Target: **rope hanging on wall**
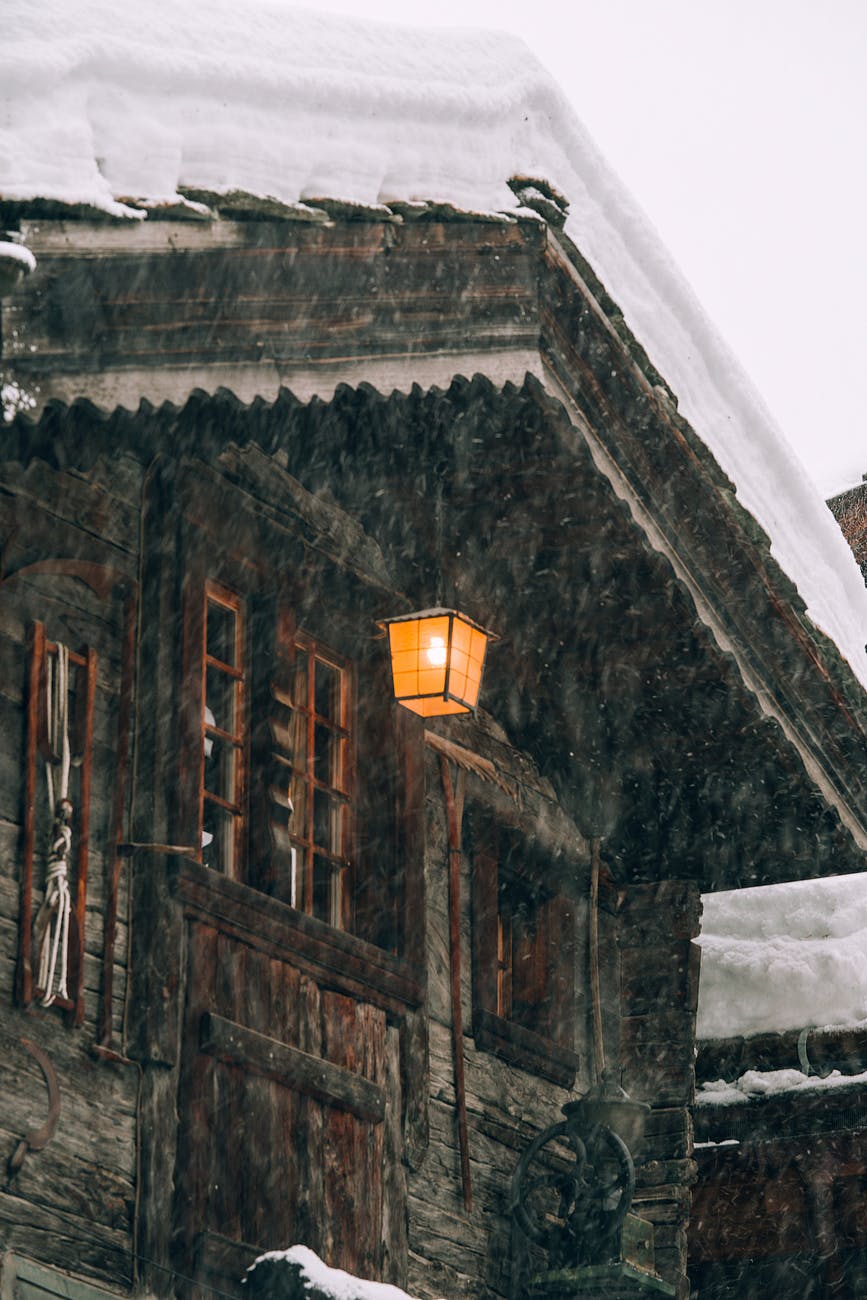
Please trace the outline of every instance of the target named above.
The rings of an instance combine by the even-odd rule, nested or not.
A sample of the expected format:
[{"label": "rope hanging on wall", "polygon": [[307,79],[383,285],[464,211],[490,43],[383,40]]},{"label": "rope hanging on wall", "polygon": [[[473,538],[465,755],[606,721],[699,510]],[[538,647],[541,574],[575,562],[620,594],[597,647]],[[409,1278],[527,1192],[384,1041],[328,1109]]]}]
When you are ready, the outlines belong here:
[{"label": "rope hanging on wall", "polygon": [[49,806],[53,814],[51,842],[46,871],[45,895],[36,918],[36,934],[40,935],[37,985],[42,992],[42,1005],[48,1007],[58,998],[67,999],[68,943],[71,903],[68,879],[68,861],[71,849],[73,806],[68,796],[71,761],[69,734],[69,659],[67,646],[57,643],[56,662],[49,656],[46,662],[46,774]]}]

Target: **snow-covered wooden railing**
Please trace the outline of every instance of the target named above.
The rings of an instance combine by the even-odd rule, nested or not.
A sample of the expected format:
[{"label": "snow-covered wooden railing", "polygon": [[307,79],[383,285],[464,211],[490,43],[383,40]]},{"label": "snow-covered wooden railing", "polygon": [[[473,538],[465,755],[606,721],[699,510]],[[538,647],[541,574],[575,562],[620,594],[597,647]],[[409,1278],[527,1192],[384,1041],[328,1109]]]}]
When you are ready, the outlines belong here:
[{"label": "snow-covered wooden railing", "polygon": [[395,1285],[358,1279],[344,1271],[328,1267],[311,1249],[299,1245],[283,1251],[272,1251],[260,1256],[246,1273],[245,1285],[249,1300],[415,1300]]}]

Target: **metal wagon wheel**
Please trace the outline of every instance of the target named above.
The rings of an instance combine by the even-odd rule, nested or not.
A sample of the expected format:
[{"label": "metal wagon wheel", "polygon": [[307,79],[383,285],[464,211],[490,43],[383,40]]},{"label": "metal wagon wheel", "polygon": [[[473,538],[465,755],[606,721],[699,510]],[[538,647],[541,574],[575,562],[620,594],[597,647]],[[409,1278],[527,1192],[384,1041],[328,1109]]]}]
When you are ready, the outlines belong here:
[{"label": "metal wagon wheel", "polygon": [[[606,1126],[594,1124],[579,1134],[574,1122],[562,1121],[538,1135],[519,1159],[511,1184],[511,1210],[521,1230],[534,1242],[548,1251],[554,1267],[605,1262],[617,1256],[620,1230],[630,1204],[635,1184],[634,1164],[628,1149],[619,1136]],[[568,1169],[550,1167],[558,1156],[552,1151],[544,1160],[544,1149],[553,1143],[569,1148],[573,1161]],[[533,1173],[532,1164],[539,1159],[548,1166],[542,1173]]]}]

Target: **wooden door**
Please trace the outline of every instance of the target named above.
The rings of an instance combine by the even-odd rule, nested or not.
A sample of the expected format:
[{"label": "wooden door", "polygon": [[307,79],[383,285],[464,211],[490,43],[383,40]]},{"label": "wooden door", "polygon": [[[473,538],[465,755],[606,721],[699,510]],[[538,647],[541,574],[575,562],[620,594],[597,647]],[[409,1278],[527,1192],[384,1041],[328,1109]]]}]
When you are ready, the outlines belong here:
[{"label": "wooden door", "polygon": [[188,963],[183,1055],[180,1079],[175,1231],[177,1272],[221,1289],[240,1277],[256,1251],[307,1244],[329,1263],[374,1280],[389,1271],[383,1237],[383,1164],[391,1158],[388,1116],[400,1115],[397,1029],[388,1027],[385,1011],[367,1002],[324,987],[299,969],[198,919],[187,925]]}]

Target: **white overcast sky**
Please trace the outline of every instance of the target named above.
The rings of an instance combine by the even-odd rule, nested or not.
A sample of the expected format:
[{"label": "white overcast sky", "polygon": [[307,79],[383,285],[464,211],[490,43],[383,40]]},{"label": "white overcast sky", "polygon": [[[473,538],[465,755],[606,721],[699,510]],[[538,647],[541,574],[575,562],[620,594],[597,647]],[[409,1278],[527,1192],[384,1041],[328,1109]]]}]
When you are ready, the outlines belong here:
[{"label": "white overcast sky", "polygon": [[647,212],[720,331],[733,348],[824,495],[855,485],[867,471],[867,414],[864,409],[867,342],[867,0],[504,0],[318,0],[308,6],[411,25],[501,28],[520,35],[555,76],[609,161]]}]

